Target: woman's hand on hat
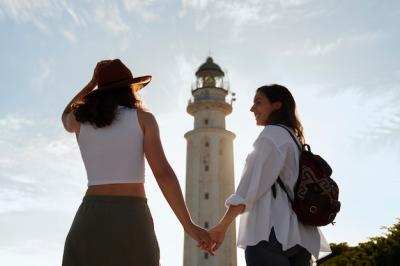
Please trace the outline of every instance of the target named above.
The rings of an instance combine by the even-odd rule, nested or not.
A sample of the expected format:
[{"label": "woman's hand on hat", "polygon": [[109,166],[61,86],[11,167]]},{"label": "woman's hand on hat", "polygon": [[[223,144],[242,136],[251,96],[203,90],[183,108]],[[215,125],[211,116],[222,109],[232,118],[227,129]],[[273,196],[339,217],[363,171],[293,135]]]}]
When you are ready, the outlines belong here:
[{"label": "woman's hand on hat", "polygon": [[112,61],[113,60],[102,60],[97,63],[95,68],[93,74],[92,78],[90,82],[90,83],[95,86],[92,87],[94,87],[96,86],[98,82],[98,78],[99,70],[106,64]]}]

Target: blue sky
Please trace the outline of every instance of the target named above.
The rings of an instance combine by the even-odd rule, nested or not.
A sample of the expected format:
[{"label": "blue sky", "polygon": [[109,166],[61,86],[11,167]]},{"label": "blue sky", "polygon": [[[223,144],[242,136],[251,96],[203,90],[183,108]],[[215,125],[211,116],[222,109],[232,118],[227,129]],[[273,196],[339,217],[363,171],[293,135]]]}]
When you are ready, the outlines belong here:
[{"label": "blue sky", "polygon": [[[227,0],[193,0],[171,1],[164,0],[98,1],[0,0],[0,59],[1,96],[0,101],[0,236],[0,262],[5,265],[56,265],[60,264],[64,239],[85,190],[85,172],[74,137],[63,131],[59,118],[65,105],[90,78],[96,62],[102,59],[121,58],[137,75],[152,74],[155,80],[142,92],[142,99],[158,120],[166,153],[184,189],[186,143],[183,135],[193,127],[193,118],[185,112],[196,69],[210,55],[226,71],[231,89],[237,96],[232,115],[227,117],[227,128],[237,135],[234,144],[236,185],[239,179],[245,158],[260,130],[249,110],[255,89],[263,84],[280,83],[290,88],[297,101],[307,140],[315,153],[321,154],[333,167],[333,176],[340,186],[342,209],[337,218],[337,225],[322,228],[328,241],[356,244],[383,233],[381,227],[393,224],[400,215],[398,189],[400,185],[400,106],[400,65],[399,46],[400,3],[396,1],[379,1],[253,0],[249,1]],[[163,266],[182,265],[183,232],[159,191],[148,166],[146,187],[160,245]],[[244,265],[242,250],[238,250],[238,265]]]}]

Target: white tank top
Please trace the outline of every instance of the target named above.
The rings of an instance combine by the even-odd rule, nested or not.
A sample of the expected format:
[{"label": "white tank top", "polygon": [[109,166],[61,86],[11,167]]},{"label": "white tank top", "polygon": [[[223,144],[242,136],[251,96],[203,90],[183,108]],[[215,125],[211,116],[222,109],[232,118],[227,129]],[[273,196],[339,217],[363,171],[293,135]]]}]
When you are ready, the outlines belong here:
[{"label": "white tank top", "polygon": [[115,118],[111,125],[101,128],[96,128],[89,123],[81,123],[78,143],[87,174],[88,182],[88,186],[104,184],[129,183],[144,183],[144,163],[143,140],[143,133],[139,124],[137,113],[138,110],[120,106],[117,109],[117,113]]}]

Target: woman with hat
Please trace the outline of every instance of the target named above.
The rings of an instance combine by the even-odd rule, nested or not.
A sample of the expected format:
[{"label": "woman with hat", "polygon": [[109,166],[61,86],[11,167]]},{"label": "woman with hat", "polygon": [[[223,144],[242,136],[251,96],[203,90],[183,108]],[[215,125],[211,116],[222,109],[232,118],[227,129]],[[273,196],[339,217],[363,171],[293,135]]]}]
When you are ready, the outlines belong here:
[{"label": "woman with hat", "polygon": [[159,265],[159,249],[153,226],[153,221],[147,204],[144,186],[144,158],[145,156],[164,196],[187,233],[204,248],[210,247],[211,240],[207,232],[193,223],[185,205],[179,183],[164,154],[159,135],[158,125],[154,117],[150,112],[144,111],[135,93],[150,82],[151,76],[133,78],[131,71],[118,59],[101,61],[96,66],[92,79],[69,103],[62,114],[62,122],[68,132],[75,133],[87,174],[88,186],[86,193],[73,221],[65,242],[62,266],[91,265],[133,265],[148,266]]}]

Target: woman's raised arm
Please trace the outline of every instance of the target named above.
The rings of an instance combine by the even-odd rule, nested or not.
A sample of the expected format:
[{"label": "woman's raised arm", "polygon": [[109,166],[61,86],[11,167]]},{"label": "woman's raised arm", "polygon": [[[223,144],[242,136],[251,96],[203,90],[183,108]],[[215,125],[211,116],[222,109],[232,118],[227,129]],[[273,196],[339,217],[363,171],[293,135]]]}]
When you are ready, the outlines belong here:
[{"label": "woman's raised arm", "polygon": [[76,132],[79,127],[79,122],[77,122],[74,116],[71,112],[72,111],[71,107],[73,103],[82,100],[85,95],[86,95],[94,89],[97,85],[97,77],[98,71],[103,64],[108,62],[111,60],[104,60],[99,62],[98,62],[94,70],[94,72],[92,78],[88,83],[81,91],[77,93],[67,105],[64,110],[62,114],[62,122],[65,129],[69,132]]}]

